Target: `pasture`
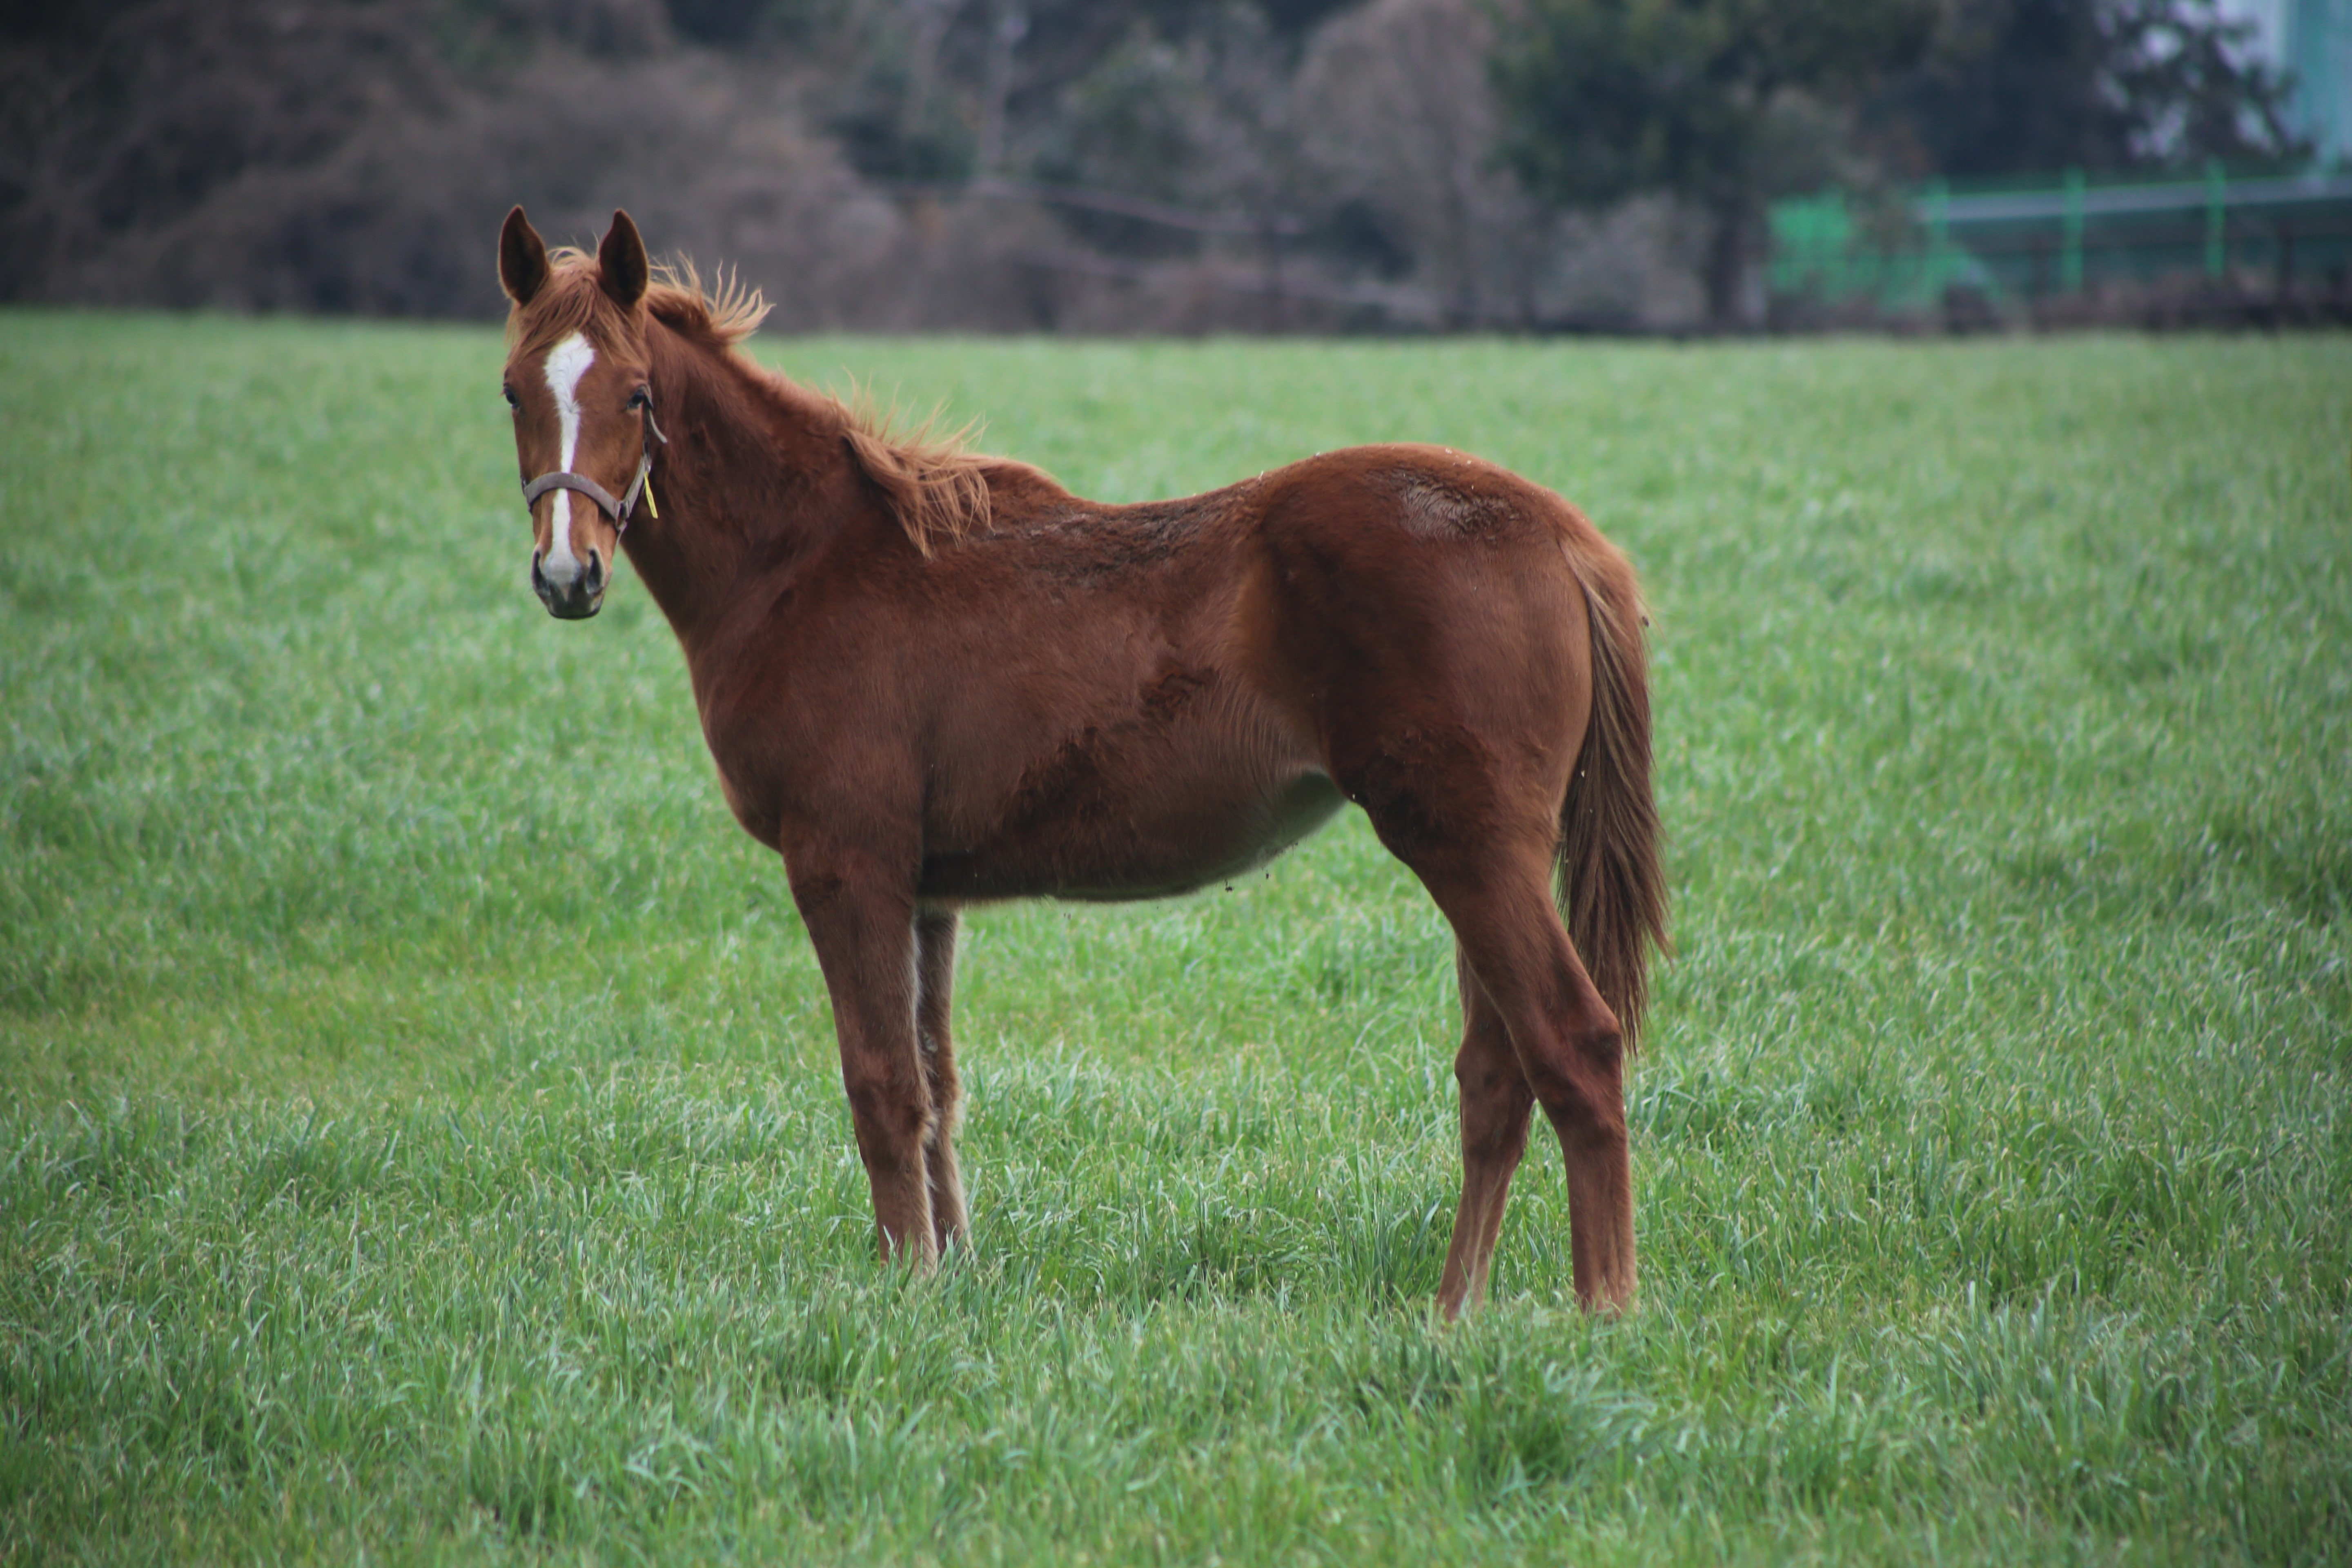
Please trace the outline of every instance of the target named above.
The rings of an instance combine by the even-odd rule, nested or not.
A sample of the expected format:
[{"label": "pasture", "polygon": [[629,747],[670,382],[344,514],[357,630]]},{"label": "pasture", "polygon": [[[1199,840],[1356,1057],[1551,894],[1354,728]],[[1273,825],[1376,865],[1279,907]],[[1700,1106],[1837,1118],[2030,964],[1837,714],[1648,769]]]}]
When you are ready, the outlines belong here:
[{"label": "pasture", "polygon": [[1505,1226],[1489,1310],[1451,1331],[1430,1317],[1455,1184],[1451,951],[1439,918],[1352,812],[1262,877],[1162,905],[996,908],[970,918],[958,997],[976,1254],[917,1284],[877,1265],[823,991],[778,866],[726,816],[667,630],[625,571],[598,621],[557,625],[535,604],[491,331],[16,313],[0,316],[0,1559],[1291,1563],[2326,1562],[2352,1556],[2352,353],[2344,339],[1662,346],[1476,342],[1111,344],[753,340],[771,364],[987,419],[985,443],[1109,500],[1184,492],[1358,440],[1442,440],[1511,465],[1581,504],[1645,574],[1678,948],[1630,1081],[1643,1304],[1622,1322],[1574,1311],[1559,1152],[1540,1128]]}]

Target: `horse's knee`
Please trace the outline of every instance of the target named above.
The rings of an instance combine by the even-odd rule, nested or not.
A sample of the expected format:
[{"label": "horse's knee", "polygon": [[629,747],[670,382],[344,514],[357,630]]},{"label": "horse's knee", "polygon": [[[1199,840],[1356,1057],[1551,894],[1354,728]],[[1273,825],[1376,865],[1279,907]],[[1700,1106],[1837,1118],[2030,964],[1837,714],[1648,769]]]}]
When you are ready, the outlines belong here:
[{"label": "horse's knee", "polygon": [[924,1087],[930,1109],[926,1142],[935,1142],[943,1137],[952,1137],[960,1121],[964,1091],[948,1042],[926,1031],[918,1037]]},{"label": "horse's knee", "polygon": [[921,1080],[900,1072],[885,1063],[845,1065],[844,1081],[857,1143],[868,1166],[880,1163],[895,1164],[904,1158],[907,1150],[921,1148],[934,1134],[937,1118]]},{"label": "horse's knee", "polygon": [[926,1032],[918,1038],[925,1081],[934,1100],[942,1102],[961,1100],[961,1087],[952,1050],[944,1041]]},{"label": "horse's knee", "polygon": [[924,1139],[927,1148],[950,1144],[961,1127],[963,1099],[960,1086],[950,1080],[946,1085],[933,1084],[929,1119],[926,1123]]}]

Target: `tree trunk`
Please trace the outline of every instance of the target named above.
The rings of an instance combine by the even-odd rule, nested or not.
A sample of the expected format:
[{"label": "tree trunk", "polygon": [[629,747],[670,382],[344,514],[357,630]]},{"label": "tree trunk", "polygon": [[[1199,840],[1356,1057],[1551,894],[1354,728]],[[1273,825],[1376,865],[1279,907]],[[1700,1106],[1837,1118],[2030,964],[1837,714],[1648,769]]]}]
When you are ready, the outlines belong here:
[{"label": "tree trunk", "polygon": [[900,108],[899,135],[909,142],[920,133],[929,111],[929,97],[935,82],[940,53],[947,31],[964,0],[908,0],[910,41],[908,47],[907,86]]},{"label": "tree trunk", "polygon": [[1003,173],[1006,107],[1012,90],[1017,48],[1030,27],[1024,0],[997,0],[990,36],[984,91],[974,171],[976,178],[986,181]]},{"label": "tree trunk", "polygon": [[1713,205],[1709,209],[1710,226],[1704,271],[1709,325],[1714,331],[1730,332],[1754,331],[1762,325],[1759,304],[1751,287],[1751,238],[1756,227],[1753,203],[1742,196]]}]

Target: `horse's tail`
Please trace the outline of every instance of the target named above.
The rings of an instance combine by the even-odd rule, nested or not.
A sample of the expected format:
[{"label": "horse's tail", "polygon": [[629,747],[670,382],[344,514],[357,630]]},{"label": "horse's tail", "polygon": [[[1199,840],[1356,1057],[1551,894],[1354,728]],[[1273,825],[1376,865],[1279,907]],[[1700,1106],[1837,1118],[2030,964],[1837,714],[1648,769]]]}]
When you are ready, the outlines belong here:
[{"label": "horse's tail", "polygon": [[1573,944],[1605,1003],[1617,1016],[1627,1054],[1635,1048],[1647,994],[1648,948],[1669,952],[1659,821],[1654,796],[1650,702],[1645,670],[1643,605],[1631,565],[1585,523],[1565,542],[1586,595],[1591,643],[1591,706],[1581,752],[1561,808],[1556,895]]}]

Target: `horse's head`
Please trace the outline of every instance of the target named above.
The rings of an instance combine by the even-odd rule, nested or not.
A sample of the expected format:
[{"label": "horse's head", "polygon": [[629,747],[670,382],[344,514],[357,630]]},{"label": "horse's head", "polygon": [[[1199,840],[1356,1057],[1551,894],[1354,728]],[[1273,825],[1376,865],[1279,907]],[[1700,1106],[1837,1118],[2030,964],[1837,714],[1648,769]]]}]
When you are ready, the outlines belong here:
[{"label": "horse's head", "polygon": [[652,415],[642,307],[652,270],[642,237],[627,214],[617,211],[593,262],[578,252],[551,254],[519,205],[506,218],[499,247],[499,279],[512,303],[503,390],[513,411],[517,449],[534,529],[531,584],[552,616],[578,619],[596,614],[612,574],[620,539],[644,488],[658,428]]}]

